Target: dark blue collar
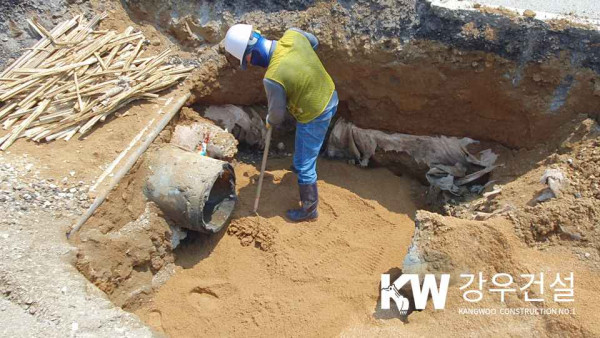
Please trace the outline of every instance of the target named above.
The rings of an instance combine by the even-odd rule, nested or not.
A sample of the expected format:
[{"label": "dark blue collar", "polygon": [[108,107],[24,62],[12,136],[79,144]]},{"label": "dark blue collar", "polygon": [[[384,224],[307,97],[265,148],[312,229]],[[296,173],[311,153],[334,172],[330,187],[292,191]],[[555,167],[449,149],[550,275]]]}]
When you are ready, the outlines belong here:
[{"label": "dark blue collar", "polygon": [[261,36],[259,36],[258,40],[251,50],[251,60],[250,62],[252,65],[259,66],[266,68],[268,67],[275,45],[275,41],[271,41]]}]

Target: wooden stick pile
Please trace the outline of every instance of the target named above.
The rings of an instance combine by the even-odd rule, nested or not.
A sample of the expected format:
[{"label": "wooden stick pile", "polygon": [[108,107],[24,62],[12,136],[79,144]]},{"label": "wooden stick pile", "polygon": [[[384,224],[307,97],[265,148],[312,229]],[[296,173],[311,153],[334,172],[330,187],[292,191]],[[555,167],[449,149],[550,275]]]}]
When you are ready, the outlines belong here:
[{"label": "wooden stick pile", "polygon": [[112,113],[133,100],[159,97],[156,93],[173,85],[188,75],[193,68],[167,64],[168,49],[156,55],[141,58],[142,50],[147,41],[141,32],[135,32],[131,26],[119,34],[111,30],[93,30],[107,14],[101,14],[88,21],[79,16],[59,24],[50,31],[33,19],[28,22],[43,38],[0,74],[0,120],[4,129],[11,130],[0,139],[0,150],[6,150],[16,139],[24,137],[38,142],[59,139],[70,140],[76,133],[85,134],[98,122],[103,122]]}]

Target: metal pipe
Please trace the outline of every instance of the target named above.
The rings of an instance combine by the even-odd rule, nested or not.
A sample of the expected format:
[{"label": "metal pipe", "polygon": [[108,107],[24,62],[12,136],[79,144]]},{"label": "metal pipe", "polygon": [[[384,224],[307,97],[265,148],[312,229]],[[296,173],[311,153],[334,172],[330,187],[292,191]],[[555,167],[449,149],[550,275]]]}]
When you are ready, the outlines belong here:
[{"label": "metal pipe", "polygon": [[176,226],[199,232],[210,233],[215,233],[221,230],[229,219],[234,209],[236,201],[235,182],[235,174],[232,166],[227,162],[204,156],[196,152],[187,151],[171,144],[167,144],[149,154],[147,162],[150,174],[146,181],[144,192],[147,198],[158,206],[167,218],[174,222]]}]

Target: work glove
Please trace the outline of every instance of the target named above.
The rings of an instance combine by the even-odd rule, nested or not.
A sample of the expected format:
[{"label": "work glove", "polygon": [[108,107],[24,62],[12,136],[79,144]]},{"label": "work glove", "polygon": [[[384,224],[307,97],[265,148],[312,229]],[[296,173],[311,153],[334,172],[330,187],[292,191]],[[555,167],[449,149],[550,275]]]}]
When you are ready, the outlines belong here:
[{"label": "work glove", "polygon": [[269,115],[267,114],[266,118],[265,123],[267,130],[271,128],[272,127],[270,123],[269,122]]}]

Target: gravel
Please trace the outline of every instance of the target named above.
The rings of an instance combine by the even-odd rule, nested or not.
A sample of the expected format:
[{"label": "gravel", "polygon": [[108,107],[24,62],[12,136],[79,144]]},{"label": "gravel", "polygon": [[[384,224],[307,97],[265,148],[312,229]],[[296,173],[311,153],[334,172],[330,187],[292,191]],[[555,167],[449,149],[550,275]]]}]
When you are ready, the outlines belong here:
[{"label": "gravel", "polygon": [[57,182],[50,178],[40,178],[39,164],[25,156],[0,155],[0,337],[40,337],[93,336],[146,337],[154,335],[137,317],[113,305],[106,296],[79,273],[73,266],[77,250],[66,241],[65,231],[81,213],[89,206],[90,198],[87,194],[90,185],[84,181],[75,182],[70,179]]},{"label": "gravel", "polygon": [[[18,213],[21,211],[44,209],[55,211],[71,210],[79,216],[90,204],[89,197],[85,194],[78,194],[80,189],[85,190],[90,186],[81,181],[79,182],[84,184],[80,187],[79,183],[71,182],[67,179],[62,181],[62,187],[57,186],[52,178],[44,179],[39,177],[39,172],[35,171],[34,175],[29,175],[34,167],[32,163],[27,162],[26,157],[13,163],[0,163],[0,202],[9,202],[6,206],[9,213]],[[24,175],[28,175],[27,184],[22,181]]]}]

